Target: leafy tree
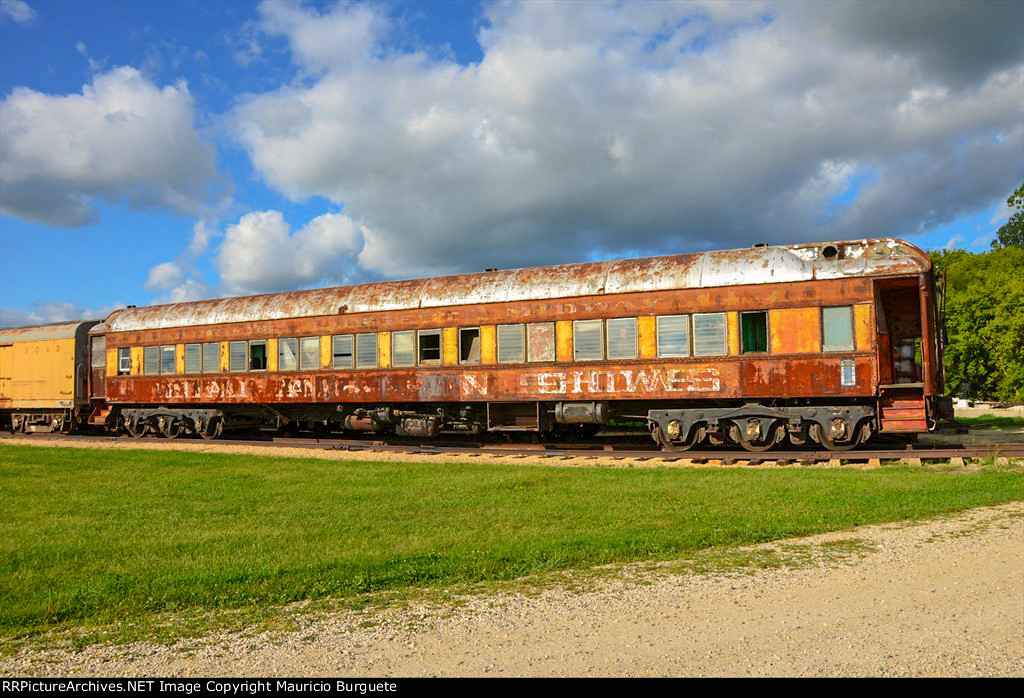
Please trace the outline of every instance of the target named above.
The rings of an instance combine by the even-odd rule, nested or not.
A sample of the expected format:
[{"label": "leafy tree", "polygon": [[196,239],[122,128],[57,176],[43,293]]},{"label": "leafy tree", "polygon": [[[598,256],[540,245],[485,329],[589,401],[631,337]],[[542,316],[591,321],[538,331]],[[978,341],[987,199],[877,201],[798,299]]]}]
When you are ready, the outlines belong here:
[{"label": "leafy tree", "polygon": [[997,230],[997,239],[992,242],[992,247],[996,249],[1013,246],[1024,249],[1024,183],[1007,199],[1007,204],[1015,210],[1006,223]]},{"label": "leafy tree", "polygon": [[945,318],[948,337],[945,353],[946,393],[957,394],[965,381],[971,384],[970,396],[983,399],[1019,402],[1024,401],[1024,246],[1012,245],[998,248],[984,254],[973,254],[960,250],[931,253],[937,272],[946,272]]}]

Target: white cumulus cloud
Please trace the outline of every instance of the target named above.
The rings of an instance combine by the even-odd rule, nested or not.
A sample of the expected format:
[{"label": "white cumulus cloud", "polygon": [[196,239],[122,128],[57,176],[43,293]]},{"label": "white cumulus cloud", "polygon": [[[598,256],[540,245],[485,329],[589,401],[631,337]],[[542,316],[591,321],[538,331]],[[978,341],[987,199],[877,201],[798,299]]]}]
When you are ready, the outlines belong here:
[{"label": "white cumulus cloud", "polygon": [[[915,234],[1005,199],[1024,174],[1024,41],[1019,32],[1022,3],[943,3],[937,12],[919,3],[843,3],[830,15],[831,3],[577,3],[536,1],[488,4],[478,38],[484,58],[467,66],[421,52],[394,49],[385,6],[342,3],[322,11],[291,3],[261,4],[264,33],[287,39],[299,79],[274,91],[251,95],[231,114],[235,134],[268,184],[298,201],[321,195],[343,206],[347,215],[364,225],[357,260],[364,269],[390,277],[634,254],[832,238]],[[220,254],[223,277],[241,288],[269,288],[313,281],[323,269],[282,270],[280,246],[291,239],[284,221],[267,212],[245,218],[229,232]],[[836,203],[855,177],[862,183],[855,198]],[[238,253],[239,262],[225,259],[227,249]]]},{"label": "white cumulus cloud", "polygon": [[0,17],[6,17],[19,24],[27,24],[33,22],[38,16],[36,11],[23,0],[0,0]]},{"label": "white cumulus cloud", "polygon": [[220,183],[214,163],[214,149],[201,139],[194,125],[193,101],[184,81],[158,88],[134,68],[121,67],[97,76],[79,94],[48,95],[23,87],[15,88],[0,104],[0,211],[6,214],[61,227],[83,226],[98,218],[97,201],[123,203],[136,207],[161,207],[184,214],[197,212],[217,197]]},{"label": "white cumulus cloud", "polygon": [[342,282],[351,276],[354,266],[354,257],[361,248],[367,231],[344,214],[326,214],[315,218],[294,233],[279,211],[263,211],[246,214],[235,224],[227,227],[216,261],[226,290],[231,293],[255,293]]}]

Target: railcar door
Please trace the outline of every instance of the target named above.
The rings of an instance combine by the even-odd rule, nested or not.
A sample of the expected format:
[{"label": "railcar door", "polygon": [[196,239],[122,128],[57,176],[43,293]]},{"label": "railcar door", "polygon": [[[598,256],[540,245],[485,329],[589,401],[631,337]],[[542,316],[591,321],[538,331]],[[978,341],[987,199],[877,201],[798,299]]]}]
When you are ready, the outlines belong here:
[{"label": "railcar door", "polygon": [[89,382],[89,396],[92,398],[105,398],[106,351],[104,335],[91,338]]}]

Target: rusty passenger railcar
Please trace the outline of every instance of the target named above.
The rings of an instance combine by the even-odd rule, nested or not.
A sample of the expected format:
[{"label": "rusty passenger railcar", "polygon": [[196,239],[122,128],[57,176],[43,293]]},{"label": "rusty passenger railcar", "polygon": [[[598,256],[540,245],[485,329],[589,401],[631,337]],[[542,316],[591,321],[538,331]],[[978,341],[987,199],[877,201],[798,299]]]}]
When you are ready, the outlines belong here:
[{"label": "rusty passenger railcar", "polygon": [[431,437],[445,433],[586,431],[616,419],[645,421],[658,441],[669,448],[686,448],[700,442],[735,443],[752,450],[813,441],[835,449],[850,448],[875,433],[914,433],[933,429],[950,405],[942,396],[942,345],[936,327],[935,285],[929,258],[914,246],[891,238],[784,246],[500,271],[117,310],[90,332],[106,369],[92,376],[93,422],[138,436],[154,430],[172,438],[186,431],[212,438],[228,427],[265,421],[331,430],[386,432]]}]

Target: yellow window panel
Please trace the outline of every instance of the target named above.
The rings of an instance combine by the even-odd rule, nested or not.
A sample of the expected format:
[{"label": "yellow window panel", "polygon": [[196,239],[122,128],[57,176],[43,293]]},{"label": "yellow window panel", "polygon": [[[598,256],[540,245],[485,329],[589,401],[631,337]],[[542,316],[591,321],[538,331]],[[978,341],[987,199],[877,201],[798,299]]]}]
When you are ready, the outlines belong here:
[{"label": "yellow window panel", "polygon": [[729,355],[739,355],[741,351],[740,342],[740,320],[738,311],[732,311],[727,313],[728,329],[728,351]]},{"label": "yellow window panel", "polygon": [[458,328],[443,328],[443,365],[458,365]]},{"label": "yellow window panel", "polygon": [[572,323],[571,319],[566,321],[556,321],[556,357],[558,362],[569,362],[573,361],[573,344]]},{"label": "yellow window panel", "polygon": [[105,375],[108,377],[117,376],[118,360],[118,349],[106,349],[106,358]]},{"label": "yellow window panel", "polygon": [[333,349],[333,343],[332,336],[321,336],[320,340],[321,358],[321,367],[324,369],[332,369]]},{"label": "yellow window panel", "polygon": [[637,319],[638,341],[639,354],[641,358],[657,358],[656,317],[651,317],[640,317]]},{"label": "yellow window panel", "polygon": [[872,308],[870,303],[855,305],[853,309],[854,313],[855,345],[858,350],[870,349],[873,345],[873,328]]},{"label": "yellow window panel", "polygon": [[788,353],[804,353],[821,352],[820,309],[816,307],[808,308],[775,309],[769,311],[769,328],[771,343],[771,353],[777,354]]},{"label": "yellow window panel", "polygon": [[481,346],[481,364],[494,364],[497,362],[496,355],[496,326],[480,326]]},{"label": "yellow window panel", "polygon": [[380,332],[378,335],[378,342],[379,368],[387,368],[391,366],[391,332]]}]

